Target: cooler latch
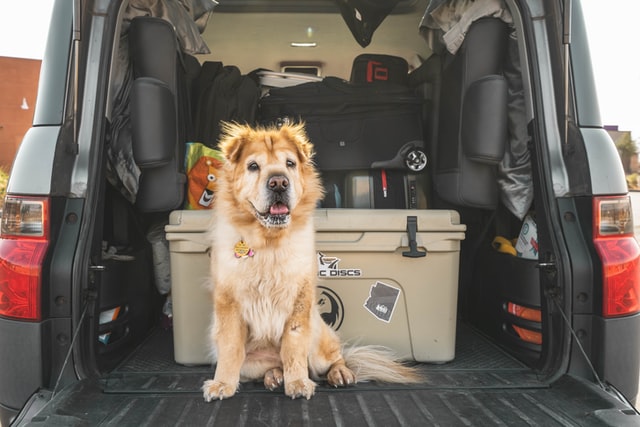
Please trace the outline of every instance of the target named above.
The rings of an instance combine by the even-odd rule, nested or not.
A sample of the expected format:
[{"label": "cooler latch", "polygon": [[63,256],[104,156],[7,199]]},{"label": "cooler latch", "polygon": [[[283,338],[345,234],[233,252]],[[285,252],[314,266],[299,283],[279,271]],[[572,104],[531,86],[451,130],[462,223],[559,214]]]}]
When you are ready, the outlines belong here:
[{"label": "cooler latch", "polygon": [[421,257],[425,257],[427,253],[426,250],[424,252],[417,250],[417,216],[407,216],[407,224],[406,231],[408,236],[409,244],[409,251],[405,251],[401,254],[405,257],[417,258]]}]

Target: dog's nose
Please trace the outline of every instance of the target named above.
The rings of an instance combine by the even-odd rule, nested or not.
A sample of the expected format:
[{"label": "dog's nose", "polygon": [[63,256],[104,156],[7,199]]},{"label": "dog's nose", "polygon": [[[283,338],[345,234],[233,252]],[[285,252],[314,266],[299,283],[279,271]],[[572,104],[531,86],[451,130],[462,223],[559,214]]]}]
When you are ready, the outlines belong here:
[{"label": "dog's nose", "polygon": [[289,184],[288,180],[285,176],[281,175],[274,175],[269,178],[268,183],[268,188],[273,191],[279,193],[286,191]]}]

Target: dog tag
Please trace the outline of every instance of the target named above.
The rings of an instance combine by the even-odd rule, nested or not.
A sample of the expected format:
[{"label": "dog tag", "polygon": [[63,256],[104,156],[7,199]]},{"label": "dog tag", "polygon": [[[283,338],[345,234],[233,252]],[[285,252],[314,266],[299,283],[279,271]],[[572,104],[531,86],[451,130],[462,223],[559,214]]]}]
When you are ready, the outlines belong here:
[{"label": "dog tag", "polygon": [[235,244],[234,249],[234,254],[236,258],[240,258],[251,257],[254,255],[254,251],[242,240]]}]

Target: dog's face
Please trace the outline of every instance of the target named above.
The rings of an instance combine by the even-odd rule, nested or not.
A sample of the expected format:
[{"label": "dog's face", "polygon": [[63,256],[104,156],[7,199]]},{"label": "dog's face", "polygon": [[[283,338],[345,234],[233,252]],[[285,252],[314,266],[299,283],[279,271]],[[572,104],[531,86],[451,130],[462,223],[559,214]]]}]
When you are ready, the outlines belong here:
[{"label": "dog's face", "polygon": [[226,190],[222,197],[229,197],[237,209],[236,218],[246,221],[251,217],[267,228],[287,228],[296,216],[314,208],[322,193],[318,177],[312,162],[313,148],[307,138],[302,125],[286,125],[279,128],[252,128],[244,125],[226,124],[219,146],[227,161],[225,168]]}]

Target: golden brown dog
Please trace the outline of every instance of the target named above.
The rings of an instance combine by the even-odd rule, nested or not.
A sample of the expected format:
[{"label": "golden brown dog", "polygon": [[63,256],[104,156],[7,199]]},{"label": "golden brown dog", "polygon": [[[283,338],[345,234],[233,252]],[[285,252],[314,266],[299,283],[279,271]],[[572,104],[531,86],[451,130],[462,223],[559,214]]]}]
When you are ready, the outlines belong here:
[{"label": "golden brown dog", "polygon": [[340,387],[353,384],[358,380],[377,380],[387,382],[418,382],[420,377],[414,369],[393,360],[388,350],[371,346],[350,348],[344,351],[335,332],[323,322],[315,304],[317,267],[314,237],[313,212],[323,193],[319,177],[312,162],[313,148],[307,138],[302,125],[286,125],[280,128],[255,128],[227,123],[219,146],[227,160],[220,177],[213,211],[211,269],[214,286],[213,299],[214,309],[211,337],[216,365],[214,378],[205,382],[202,387],[206,401],[231,397],[236,393],[240,381],[263,379],[265,387],[274,390],[283,384],[286,396],[311,398],[317,385],[312,379],[326,378],[329,384]]}]

